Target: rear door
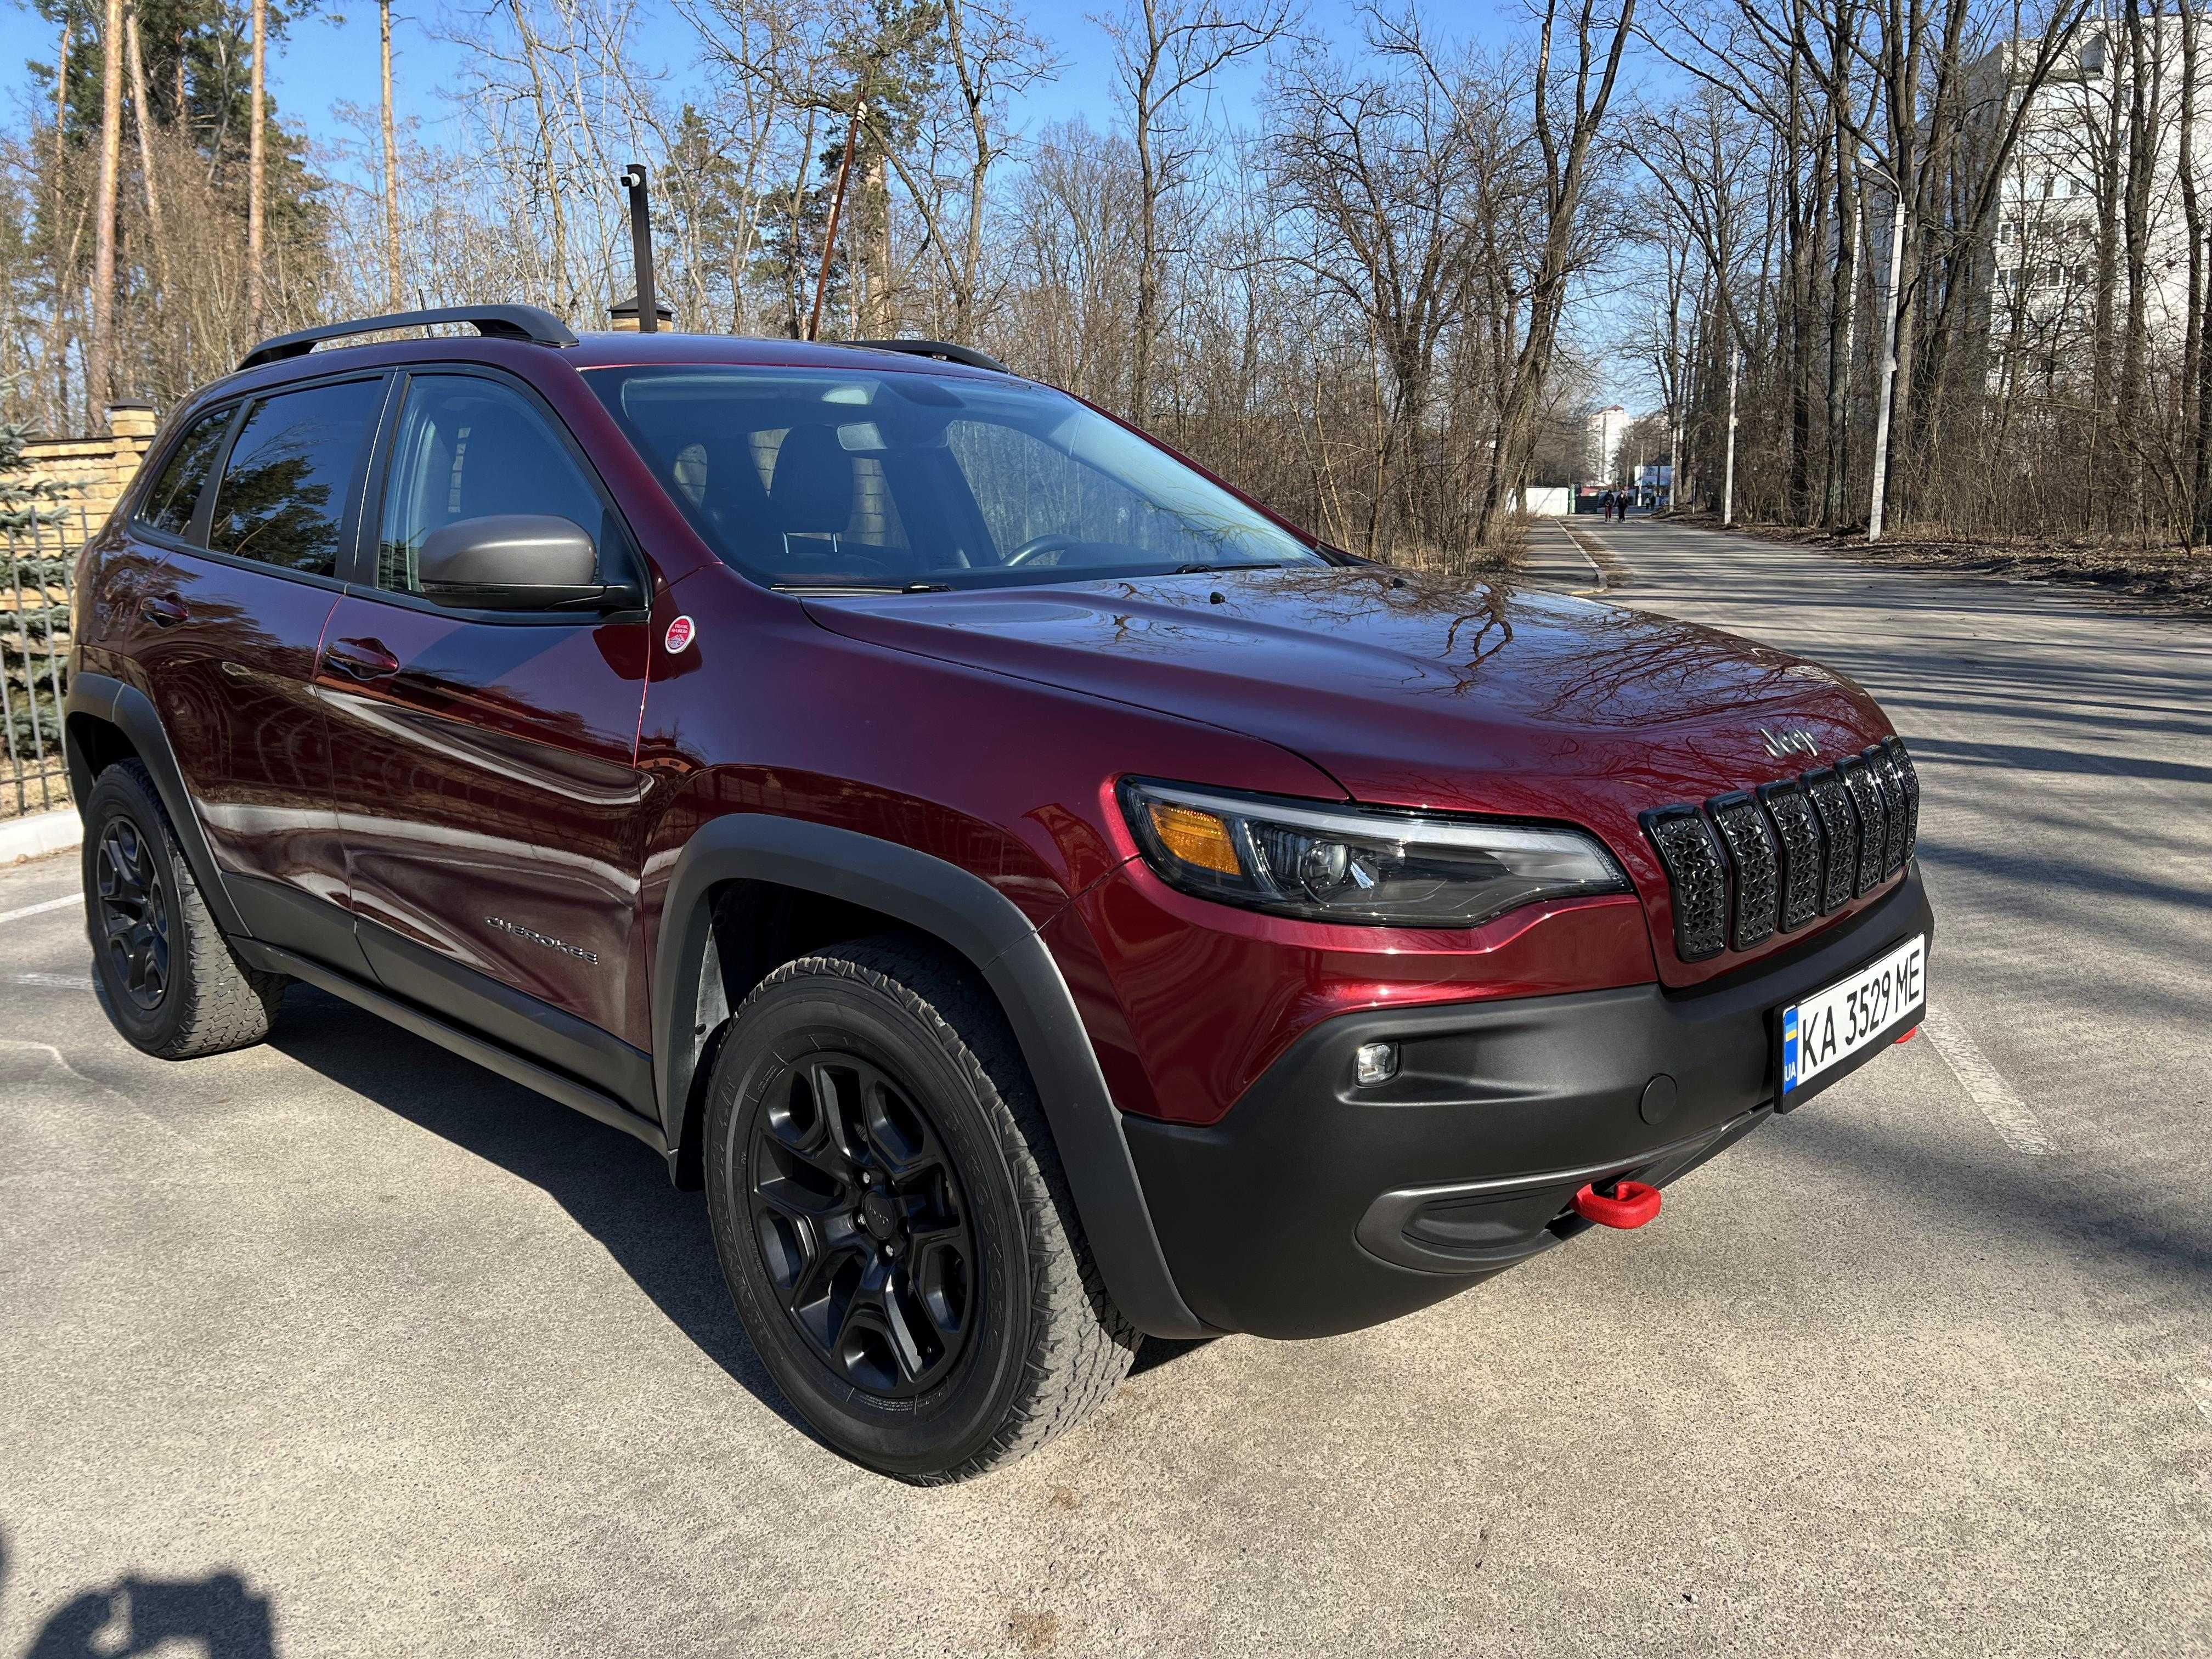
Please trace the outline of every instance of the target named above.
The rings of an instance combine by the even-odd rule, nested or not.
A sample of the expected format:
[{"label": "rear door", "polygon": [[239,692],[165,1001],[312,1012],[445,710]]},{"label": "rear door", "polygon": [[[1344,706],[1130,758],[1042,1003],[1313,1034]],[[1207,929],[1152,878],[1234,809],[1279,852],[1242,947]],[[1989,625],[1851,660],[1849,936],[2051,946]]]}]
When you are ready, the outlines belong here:
[{"label": "rear door", "polygon": [[323,629],[340,599],[340,551],[350,544],[372,434],[387,388],[384,376],[329,380],[240,401],[198,419],[169,453],[129,528],[137,550],[153,561],[142,582],[131,649],[162,720],[194,811],[241,916],[255,936],[345,965],[356,965],[343,901],[346,872],[335,833],[328,729],[312,690]]},{"label": "rear door", "polygon": [[625,1096],[648,1086],[643,985],[635,981],[629,947],[639,887],[638,805],[648,784],[634,765],[647,659],[644,613],[510,612],[446,608],[422,594],[415,560],[430,532],[471,519],[516,514],[565,517],[594,538],[603,580],[643,580],[645,571],[599,482],[552,413],[521,384],[487,374],[440,370],[406,376],[376,463],[378,505],[363,538],[362,580],[331,617],[320,687],[333,723],[335,799],[347,852],[347,887],[362,949],[386,985]]}]

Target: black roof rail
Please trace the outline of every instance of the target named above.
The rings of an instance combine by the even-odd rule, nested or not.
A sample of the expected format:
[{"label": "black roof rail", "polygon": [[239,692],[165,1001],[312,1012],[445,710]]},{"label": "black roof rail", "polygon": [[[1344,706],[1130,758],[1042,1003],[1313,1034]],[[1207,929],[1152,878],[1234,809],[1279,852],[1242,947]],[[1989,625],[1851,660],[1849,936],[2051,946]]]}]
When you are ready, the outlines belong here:
[{"label": "black roof rail", "polygon": [[544,308],[525,304],[489,304],[410,311],[313,327],[264,340],[252,349],[241,360],[238,368],[244,370],[308,354],[319,343],[356,335],[444,323],[472,324],[481,335],[561,347],[576,346],[578,337],[565,324]]},{"label": "black roof rail", "polygon": [[1003,362],[975,349],[955,343],[921,339],[872,339],[830,343],[860,348],[909,354],[1006,374],[1012,373]]}]

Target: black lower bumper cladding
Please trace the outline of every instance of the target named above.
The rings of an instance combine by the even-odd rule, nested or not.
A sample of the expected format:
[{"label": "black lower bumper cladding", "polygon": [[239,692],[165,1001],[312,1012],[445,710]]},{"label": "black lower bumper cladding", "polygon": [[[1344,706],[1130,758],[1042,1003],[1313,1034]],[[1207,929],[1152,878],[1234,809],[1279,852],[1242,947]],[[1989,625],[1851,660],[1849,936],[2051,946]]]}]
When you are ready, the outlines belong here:
[{"label": "black lower bumper cladding", "polygon": [[[1676,993],[1655,984],[1567,995],[1351,1014],[1309,1031],[1255,1083],[1221,1122],[1201,1128],[1127,1116],[1123,1121],[1150,1209],[1184,1300],[1211,1327],[1277,1337],[1322,1336],[1376,1323],[1438,1301],[1589,1227],[1571,1209],[1579,1186],[1623,1176],[1660,1187],[1723,1151],[1774,1115],[1776,1012],[1917,933],[1933,937],[1932,915],[1916,865],[1889,894],[1842,925],[1708,986]],[[1355,1085],[1352,1055],[1362,1043],[1396,1043],[1400,1066],[1387,1084]],[[1869,1048],[1835,1078],[1887,1048]]]}]

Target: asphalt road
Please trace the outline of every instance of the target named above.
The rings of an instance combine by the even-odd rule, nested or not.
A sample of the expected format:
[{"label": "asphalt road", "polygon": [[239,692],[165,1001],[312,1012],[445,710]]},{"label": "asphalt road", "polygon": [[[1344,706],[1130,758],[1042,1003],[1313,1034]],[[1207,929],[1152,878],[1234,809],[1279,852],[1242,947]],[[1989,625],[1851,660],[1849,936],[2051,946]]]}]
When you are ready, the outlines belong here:
[{"label": "asphalt road", "polygon": [[[0,874],[0,1655],[253,1654],[2003,1653],[2212,1652],[2212,625],[2131,616],[2056,591],[1883,570],[1817,554],[1637,522],[1597,532],[1626,572],[1615,598],[1734,627],[1836,663],[1883,696],[1921,759],[1924,854],[1941,919],[1930,1031],[1678,1185],[1645,1233],[1591,1235],[1430,1312],[1363,1334],[1297,1346],[1238,1339],[1157,1353],[1086,1430],[985,1482],[919,1492],[854,1469],[793,1426],[764,1382],[720,1287],[699,1199],[673,1193],[644,1148],[325,999],[296,989],[270,1046],[191,1066],[143,1060],[112,1036],[92,1000],[70,860]],[[1587,586],[1591,566],[1547,531],[1539,568]]]}]

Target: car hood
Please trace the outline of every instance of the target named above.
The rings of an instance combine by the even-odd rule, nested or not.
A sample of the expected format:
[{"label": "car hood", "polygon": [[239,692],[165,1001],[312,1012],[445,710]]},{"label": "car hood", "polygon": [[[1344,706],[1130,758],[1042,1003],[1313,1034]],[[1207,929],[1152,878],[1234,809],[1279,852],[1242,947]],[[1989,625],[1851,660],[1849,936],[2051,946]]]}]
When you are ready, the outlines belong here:
[{"label": "car hood", "polygon": [[[1352,799],[1378,804],[1566,820],[1599,831],[1649,899],[1665,882],[1638,825],[1640,811],[1771,781],[1857,751],[1890,730],[1873,700],[1844,677],[1759,644],[1691,623],[1500,582],[1464,585],[1365,567],[1223,573],[947,593],[809,599],[821,625],[848,636],[1218,725],[1279,744],[1328,771]],[[1809,737],[1820,758],[1773,755],[1765,733],[1790,729]],[[1735,964],[1733,955],[1664,975],[1673,983],[1703,978]]]}]

